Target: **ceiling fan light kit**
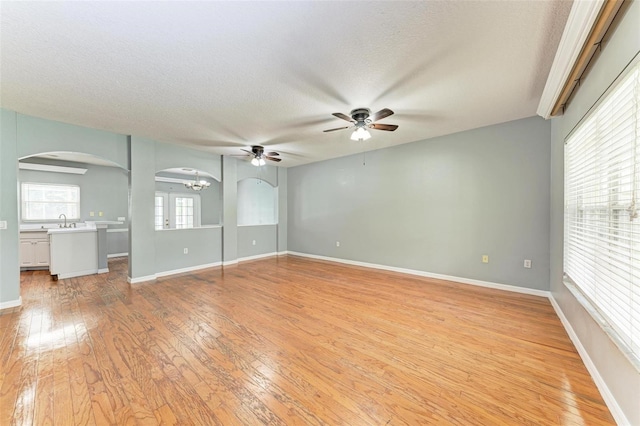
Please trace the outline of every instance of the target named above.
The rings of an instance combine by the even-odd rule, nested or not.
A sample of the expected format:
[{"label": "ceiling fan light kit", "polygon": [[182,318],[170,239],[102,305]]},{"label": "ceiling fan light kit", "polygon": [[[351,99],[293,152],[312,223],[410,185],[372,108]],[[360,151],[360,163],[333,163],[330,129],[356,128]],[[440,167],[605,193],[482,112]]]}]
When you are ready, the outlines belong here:
[{"label": "ceiling fan light kit", "polygon": [[279,162],[283,159],[278,158],[280,154],[277,152],[272,152],[264,153],[264,146],[255,145],[251,147],[251,151],[244,149],[241,151],[245,151],[251,159],[251,164],[257,167],[266,165],[266,160],[275,162]]},{"label": "ceiling fan light kit", "polygon": [[211,184],[211,183],[205,180],[200,180],[198,171],[196,171],[195,176],[195,180],[193,181],[184,183],[185,187],[192,190],[196,191],[200,191],[204,189],[207,189]]},{"label": "ceiling fan light kit", "polygon": [[266,162],[264,158],[259,158],[255,157],[251,160],[251,164],[255,166],[262,166],[266,164]]},{"label": "ceiling fan light kit", "polygon": [[351,135],[350,139],[356,141],[365,141],[371,138],[371,134],[363,127],[357,127],[355,131]]},{"label": "ceiling fan light kit", "polygon": [[391,131],[395,131],[398,127],[398,125],[385,124],[378,124],[373,122],[383,119],[395,113],[391,109],[385,108],[372,115],[370,110],[366,108],[358,108],[351,111],[350,116],[342,113],[332,113],[336,117],[352,123],[353,124],[349,126],[324,130],[324,132],[329,132],[346,129],[355,128],[350,138],[351,140],[358,141],[364,141],[370,139],[371,135],[368,129]]}]

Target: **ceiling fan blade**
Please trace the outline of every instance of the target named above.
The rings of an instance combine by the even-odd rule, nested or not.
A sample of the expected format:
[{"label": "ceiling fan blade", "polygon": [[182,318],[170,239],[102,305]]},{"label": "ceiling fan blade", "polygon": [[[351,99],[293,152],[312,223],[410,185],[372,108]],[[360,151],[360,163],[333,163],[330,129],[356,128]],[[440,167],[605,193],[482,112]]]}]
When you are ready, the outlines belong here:
[{"label": "ceiling fan blade", "polygon": [[245,149],[240,149],[245,152],[246,152],[251,155],[254,155],[254,153],[250,151]]},{"label": "ceiling fan blade", "polygon": [[280,158],[272,157],[267,155],[267,156],[263,157],[271,161],[278,162],[282,161],[282,159]]},{"label": "ceiling fan blade", "polygon": [[398,125],[384,124],[371,124],[370,127],[371,128],[378,130],[392,131],[396,130],[399,126]]},{"label": "ceiling fan blade", "polygon": [[376,113],[370,118],[374,122],[387,117],[394,114],[394,112],[388,108],[384,108]]},{"label": "ceiling fan blade", "polygon": [[330,132],[340,130],[347,129],[352,127],[354,126],[348,126],[344,127],[336,128],[325,130],[322,132]]},{"label": "ceiling fan blade", "polygon": [[277,152],[269,152],[265,154],[268,156],[277,156],[281,155]]},{"label": "ceiling fan blade", "polygon": [[347,121],[352,122],[354,121],[351,117],[339,112],[331,114],[338,118],[340,118]]}]

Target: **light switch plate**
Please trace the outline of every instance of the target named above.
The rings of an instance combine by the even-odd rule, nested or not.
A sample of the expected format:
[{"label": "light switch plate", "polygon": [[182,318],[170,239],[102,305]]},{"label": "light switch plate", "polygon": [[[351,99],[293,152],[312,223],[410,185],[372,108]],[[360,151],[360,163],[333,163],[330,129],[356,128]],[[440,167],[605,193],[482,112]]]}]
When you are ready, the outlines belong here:
[{"label": "light switch plate", "polygon": [[5,230],[3,229],[7,229],[7,221],[0,221],[0,229]]},{"label": "light switch plate", "polygon": [[124,221],[127,219],[124,217],[118,217],[117,220],[120,221]]}]

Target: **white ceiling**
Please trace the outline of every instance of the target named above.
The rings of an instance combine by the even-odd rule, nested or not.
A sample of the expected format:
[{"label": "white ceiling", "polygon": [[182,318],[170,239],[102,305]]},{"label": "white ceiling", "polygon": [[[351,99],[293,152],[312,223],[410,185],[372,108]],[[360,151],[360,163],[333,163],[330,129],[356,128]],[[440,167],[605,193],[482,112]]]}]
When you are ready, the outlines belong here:
[{"label": "white ceiling", "polygon": [[[282,153],[282,166],[291,166],[409,142],[521,118],[534,116],[572,2],[568,1],[513,1],[340,2],[336,1],[241,2],[2,2],[0,23],[0,99],[2,107],[38,117],[181,144],[221,154],[241,154],[239,149],[257,143]],[[330,115],[333,111],[347,114],[355,107],[391,108],[396,114],[379,122],[400,125],[395,132],[372,131],[373,138],[366,142],[350,142],[350,130],[324,134],[322,130],[349,124]]]}]

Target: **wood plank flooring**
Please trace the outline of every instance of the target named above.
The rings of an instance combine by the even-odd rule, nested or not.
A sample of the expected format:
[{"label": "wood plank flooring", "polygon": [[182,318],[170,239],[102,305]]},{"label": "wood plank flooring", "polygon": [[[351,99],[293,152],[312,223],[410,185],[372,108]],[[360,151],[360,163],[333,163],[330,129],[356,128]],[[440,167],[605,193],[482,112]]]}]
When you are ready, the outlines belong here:
[{"label": "wood plank flooring", "polygon": [[111,273],[54,281],[44,272],[24,272],[21,276],[23,306],[0,316],[0,425],[171,425],[409,425],[432,424],[473,425],[515,424],[522,425],[593,425],[615,423],[548,300],[538,297],[288,256],[160,279],[154,282],[130,285],[126,281],[126,259],[110,261]]}]

